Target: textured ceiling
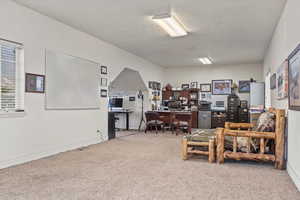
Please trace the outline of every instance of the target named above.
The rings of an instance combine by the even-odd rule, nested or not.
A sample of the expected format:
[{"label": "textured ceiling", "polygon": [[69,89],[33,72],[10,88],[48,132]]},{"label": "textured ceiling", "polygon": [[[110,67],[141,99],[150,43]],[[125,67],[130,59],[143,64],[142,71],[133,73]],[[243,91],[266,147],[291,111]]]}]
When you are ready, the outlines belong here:
[{"label": "textured ceiling", "polygon": [[[105,0],[14,0],[25,6],[33,9],[43,14],[90,34],[161,66],[166,67],[178,67],[197,66],[201,65],[197,59],[198,57],[209,56],[213,58],[215,64],[221,65],[226,64],[256,63],[261,62],[269,43],[278,20],[280,16],[286,0],[178,0],[171,0],[167,1],[157,0],[115,0],[111,1]],[[190,32],[187,37],[172,39],[157,25],[151,21],[151,16],[157,14],[168,11],[170,6],[171,8],[186,26]]]}]

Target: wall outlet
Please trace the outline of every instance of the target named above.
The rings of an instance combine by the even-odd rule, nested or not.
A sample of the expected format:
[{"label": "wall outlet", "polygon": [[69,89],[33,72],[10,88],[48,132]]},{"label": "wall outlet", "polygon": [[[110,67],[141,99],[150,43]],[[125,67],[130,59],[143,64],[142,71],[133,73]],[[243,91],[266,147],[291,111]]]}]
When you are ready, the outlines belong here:
[{"label": "wall outlet", "polygon": [[103,134],[98,128],[97,131],[97,135],[101,137],[101,140],[104,140]]}]

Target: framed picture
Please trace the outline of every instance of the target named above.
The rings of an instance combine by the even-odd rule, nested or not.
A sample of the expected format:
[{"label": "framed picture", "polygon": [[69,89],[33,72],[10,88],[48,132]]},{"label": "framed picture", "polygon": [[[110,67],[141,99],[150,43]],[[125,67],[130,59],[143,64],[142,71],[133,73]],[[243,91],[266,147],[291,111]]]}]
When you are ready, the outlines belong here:
[{"label": "framed picture", "polygon": [[130,96],[129,99],[129,101],[135,101],[136,96],[135,98],[135,96]]},{"label": "framed picture", "polygon": [[277,71],[277,81],[276,79],[277,87],[277,98],[279,99],[283,99],[287,97],[288,95],[288,60],[284,61]]},{"label": "framed picture", "polygon": [[193,82],[190,84],[190,88],[198,88],[198,82]]},{"label": "framed picture", "polygon": [[44,93],[45,91],[45,77],[44,75],[40,75],[36,74],[26,73],[25,84],[25,91],[29,93]]},{"label": "framed picture", "polygon": [[100,94],[101,97],[107,97],[107,90],[105,89],[101,89]]},{"label": "framed picture", "polygon": [[225,79],[223,80],[212,80],[212,94],[215,95],[230,95],[232,92],[232,82],[234,82],[230,79]]},{"label": "framed picture", "polygon": [[157,82],[157,90],[161,90],[161,83],[159,82]]},{"label": "framed picture", "polygon": [[189,88],[189,84],[183,84],[181,85],[182,89],[188,89]]},{"label": "framed picture", "polygon": [[101,66],[101,74],[107,74],[107,66]]},{"label": "framed picture", "polygon": [[200,95],[200,99],[203,101],[211,101],[211,92],[201,92]]},{"label": "framed picture", "polygon": [[211,84],[200,84],[200,91],[203,92],[211,92]]},{"label": "framed picture", "polygon": [[107,78],[101,78],[101,86],[107,87]]},{"label": "framed picture", "polygon": [[158,83],[156,82],[151,83],[153,84],[153,88],[151,89],[156,90],[157,90],[158,87]]},{"label": "framed picture", "polygon": [[271,90],[276,89],[276,73],[275,73],[271,76],[270,81],[270,88]]},{"label": "framed picture", "polygon": [[239,81],[239,85],[238,89],[239,93],[250,93],[250,80],[241,80]]},{"label": "framed picture", "polygon": [[288,92],[289,105],[289,109],[291,110],[295,110],[300,111],[300,45],[298,45],[298,47],[292,52],[288,58],[288,86],[289,94]]},{"label": "framed picture", "polygon": [[153,89],[153,82],[151,81],[148,82],[148,87],[151,89]]}]

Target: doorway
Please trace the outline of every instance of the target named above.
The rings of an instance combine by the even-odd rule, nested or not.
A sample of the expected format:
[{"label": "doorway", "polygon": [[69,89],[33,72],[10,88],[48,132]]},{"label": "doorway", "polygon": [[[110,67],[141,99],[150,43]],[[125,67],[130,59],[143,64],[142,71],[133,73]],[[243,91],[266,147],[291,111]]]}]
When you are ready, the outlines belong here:
[{"label": "doorway", "polygon": [[141,123],[142,128],[144,127],[143,116],[144,111],[149,109],[149,102],[147,101],[149,94],[148,89],[141,76],[139,72],[128,68],[124,68],[116,78],[110,83],[109,88],[109,114],[114,116],[114,129],[116,137],[121,137],[137,133]]}]

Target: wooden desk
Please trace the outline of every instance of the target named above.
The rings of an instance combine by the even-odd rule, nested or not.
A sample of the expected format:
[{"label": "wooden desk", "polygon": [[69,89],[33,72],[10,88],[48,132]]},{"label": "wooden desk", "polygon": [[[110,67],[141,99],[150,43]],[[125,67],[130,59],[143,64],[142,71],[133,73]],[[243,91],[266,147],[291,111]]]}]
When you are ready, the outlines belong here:
[{"label": "wooden desk", "polygon": [[162,119],[162,121],[166,122],[171,120],[168,118],[173,117],[174,119],[174,115],[177,113],[191,113],[192,115],[192,128],[198,128],[198,111],[157,111],[160,115]]},{"label": "wooden desk", "polygon": [[[176,114],[187,113],[192,115],[192,121],[190,125],[191,128],[195,128],[193,126],[193,112],[189,111],[153,111],[159,113],[160,118],[164,123],[169,125],[170,128],[172,126],[170,125],[174,122]],[[196,119],[197,121],[197,118]]]}]

